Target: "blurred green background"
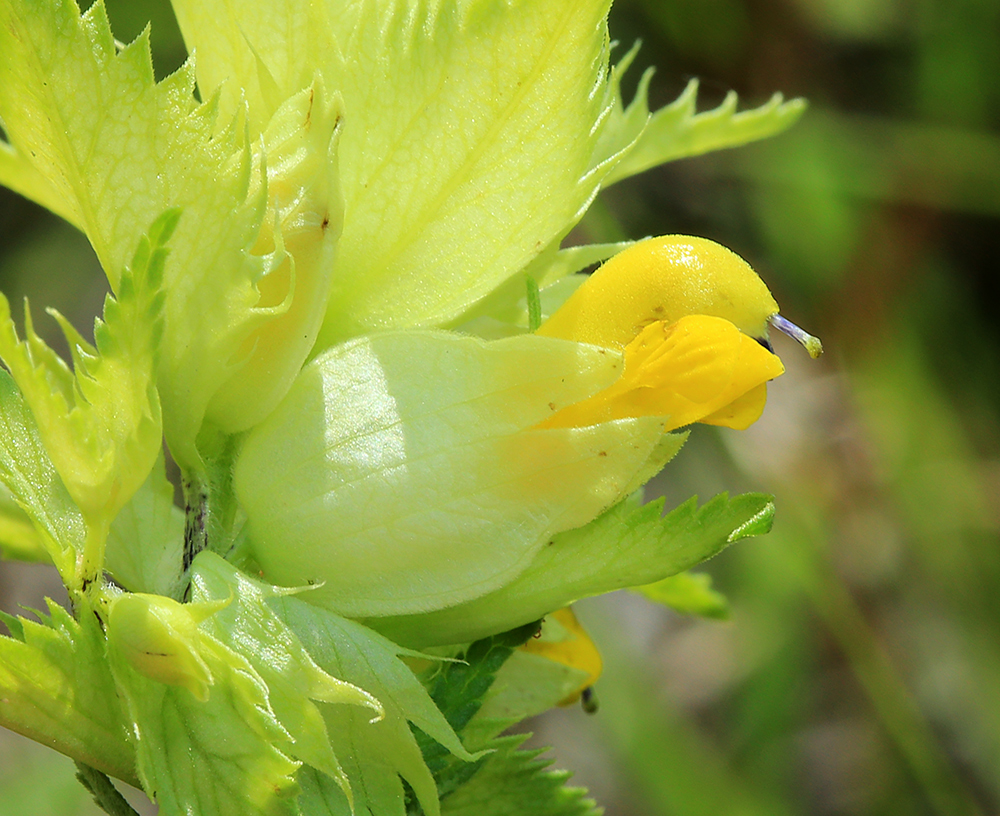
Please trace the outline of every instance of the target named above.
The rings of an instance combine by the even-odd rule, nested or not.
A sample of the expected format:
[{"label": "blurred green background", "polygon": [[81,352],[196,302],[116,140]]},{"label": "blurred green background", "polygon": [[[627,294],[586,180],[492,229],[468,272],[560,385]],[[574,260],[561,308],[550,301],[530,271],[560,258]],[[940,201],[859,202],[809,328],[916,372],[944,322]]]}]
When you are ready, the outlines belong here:
[{"label": "blurred green background", "polygon": [[[775,494],[779,514],[770,536],[739,543],[705,567],[732,603],[726,623],[685,618],[623,593],[581,604],[579,612],[607,657],[597,716],[568,708],[531,723],[538,736],[614,816],[793,816],[799,814],[983,816],[1000,811],[1000,339],[997,239],[1000,228],[1000,2],[982,0],[619,0],[612,11],[612,34],[625,46],[643,39],[631,86],[648,63],[658,66],[650,94],[656,106],[674,99],[692,75],[702,78],[702,108],[737,90],[745,106],[760,104],[776,90],[810,99],[811,109],[793,130],[768,142],[669,165],[606,190],[573,238],[590,242],[675,232],[715,238],[745,256],[771,286],[786,316],[823,338],[828,353],[816,363],[791,342],[775,341],[789,371],[772,385],[766,416],[747,433],[696,428],[688,445],[653,486],[675,504],[691,496],[759,489]],[[99,308],[104,280],[84,239],[34,206],[0,189],[0,284],[12,301],[30,293],[36,308],[53,304],[82,327]],[[5,733],[0,735],[0,816],[93,813],[62,758]],[[174,69],[185,56],[166,2],[108,0],[116,36],[128,41],[151,19],[158,72]],[[60,591],[43,568],[0,563],[0,608],[11,609]]]}]

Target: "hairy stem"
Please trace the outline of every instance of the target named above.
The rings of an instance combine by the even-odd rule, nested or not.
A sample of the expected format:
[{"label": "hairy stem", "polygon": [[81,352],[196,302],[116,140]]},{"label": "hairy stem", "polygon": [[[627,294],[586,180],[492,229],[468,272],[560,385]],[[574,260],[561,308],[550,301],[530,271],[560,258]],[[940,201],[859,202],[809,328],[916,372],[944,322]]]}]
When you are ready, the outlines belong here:
[{"label": "hairy stem", "polygon": [[77,778],[91,794],[96,804],[110,816],[138,816],[138,812],[133,809],[122,795],[114,786],[107,775],[81,762],[76,762]]}]

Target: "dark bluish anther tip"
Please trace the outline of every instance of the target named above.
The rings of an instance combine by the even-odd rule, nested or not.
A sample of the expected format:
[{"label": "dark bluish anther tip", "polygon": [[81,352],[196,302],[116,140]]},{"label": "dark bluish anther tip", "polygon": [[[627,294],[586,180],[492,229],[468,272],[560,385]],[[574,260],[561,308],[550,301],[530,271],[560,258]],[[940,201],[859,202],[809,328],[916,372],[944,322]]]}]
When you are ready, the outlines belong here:
[{"label": "dark bluish anther tip", "polygon": [[755,337],[754,339],[764,348],[769,352],[774,353],[773,348],[768,339],[764,338]]},{"label": "dark bluish anther tip", "polygon": [[818,358],[823,352],[821,340],[811,335],[778,314],[775,314],[768,318],[768,322],[775,328],[803,345],[812,358]]}]

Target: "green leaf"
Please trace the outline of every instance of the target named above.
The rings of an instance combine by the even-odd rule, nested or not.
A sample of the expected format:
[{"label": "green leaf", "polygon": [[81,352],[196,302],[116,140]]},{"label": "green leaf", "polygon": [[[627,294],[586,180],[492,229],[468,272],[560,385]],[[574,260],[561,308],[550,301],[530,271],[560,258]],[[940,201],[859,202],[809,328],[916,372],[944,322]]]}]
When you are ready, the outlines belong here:
[{"label": "green leaf", "polygon": [[217,99],[198,104],[193,95],[193,69],[189,64],[157,85],[154,81],[146,32],[118,52],[100,1],[82,15],[73,0],[11,0],[0,7],[0,116],[15,151],[51,184],[74,222],[86,232],[115,290],[119,285],[118,275],[150,220],[170,206],[185,210],[165,271],[164,343],[157,377],[172,454],[186,468],[200,464],[194,441],[206,415],[230,433],[252,425],[280,399],[311,348],[324,312],[333,249],[339,234],[341,209],[336,177],[337,104],[317,87],[285,100],[260,139],[249,137],[242,115],[219,117]]},{"label": "green leaf", "polygon": [[370,619],[367,623],[400,643],[419,647],[444,643],[459,643],[536,619],[575,600],[619,589],[651,583],[683,571],[713,556],[734,541],[745,536],[762,534],[769,529],[774,510],[771,496],[749,493],[730,499],[723,493],[698,508],[696,496],[661,518],[663,499],[640,506],[636,498],[620,503],[589,524],[553,537],[541,550],[523,573],[499,590],[469,602],[428,614]]},{"label": "green leaf", "polygon": [[[429,683],[430,696],[456,733],[463,734],[470,722],[480,711],[498,673],[518,648],[539,631],[540,622],[535,622],[511,631],[479,640],[468,647],[459,661],[444,663]],[[479,770],[483,757],[472,763],[449,756],[448,750],[416,728],[416,737],[425,761],[434,776],[439,798],[443,798],[466,782]],[[408,810],[413,813],[423,813],[417,802],[411,802]]]},{"label": "green leaf", "polygon": [[583,687],[589,676],[589,672],[522,650],[516,650],[499,671],[479,710],[462,732],[463,741],[473,750],[487,747],[490,741],[513,724],[548,711]]},{"label": "green leaf", "polygon": [[30,162],[11,145],[0,139],[0,184],[43,206],[79,228],[81,224],[74,222],[75,214],[72,208],[43,174],[38,171]]},{"label": "green leaf", "polygon": [[41,534],[37,531],[29,516],[21,509],[4,485],[0,482],[0,558],[24,561],[51,563],[49,553]]},{"label": "green leaf", "polygon": [[297,816],[298,786],[294,777],[299,765],[282,750],[290,739],[269,705],[267,685],[245,658],[202,631],[190,645],[212,679],[207,699],[199,700],[186,686],[165,684],[139,673],[129,659],[133,656],[117,647],[108,649],[116,686],[124,702],[134,739],[138,774],[145,792],[167,813],[196,813],[200,816],[245,816],[249,813],[271,816]]},{"label": "green leaf", "polygon": [[[443,663],[426,684],[432,699],[454,730],[460,735],[472,719],[482,708],[485,697],[493,685],[497,672],[504,666],[516,649],[539,631],[539,621],[514,630],[485,638],[475,642],[459,653],[458,659]],[[448,751],[419,731],[417,739],[429,768],[436,774],[448,764]]]},{"label": "green leaf", "polygon": [[[465,750],[456,735],[423,686],[400,657],[423,657],[400,647],[363,626],[294,598],[277,596],[269,601],[272,608],[291,626],[317,664],[329,674],[371,692],[384,706],[385,717],[372,723],[366,713],[356,707],[326,706],[324,712],[332,745],[342,763],[354,793],[356,813],[365,816],[401,816],[404,812],[404,789],[400,777],[410,785],[426,813],[437,816],[438,798],[435,784],[408,723],[412,724],[457,756],[471,762],[475,757]],[[304,769],[302,806],[304,814],[344,814],[346,803],[333,781]]]},{"label": "green leaf", "polygon": [[623,420],[581,428],[539,429],[534,426],[561,407],[578,401],[614,381],[620,356],[604,349],[529,335],[491,342],[440,332],[386,332],[336,346],[305,367],[279,408],[249,434],[234,470],[234,489],[249,520],[251,548],[267,582],[285,586],[320,584],[308,600],[350,617],[424,611],[461,602],[501,586],[527,567],[534,553],[555,533],[584,524],[619,499],[658,447],[663,421],[655,416]]},{"label": "green leaf", "polygon": [[95,617],[89,610],[78,622],[52,601],[47,601],[49,615],[38,614],[40,622],[4,615],[3,621],[13,637],[0,637],[0,724],[113,776],[135,784],[134,760],[128,740],[124,717],[105,658],[104,636]]},{"label": "green leaf", "polygon": [[[513,630],[476,641],[466,649],[460,661],[444,663],[430,682],[430,694],[436,705],[445,715],[449,723],[457,732],[461,732],[482,706],[484,697],[492,686],[497,673],[511,656],[516,648],[522,645],[540,630],[540,621],[531,623]],[[424,754],[432,771],[446,755],[440,746],[436,748],[428,743]]]},{"label": "green leaf", "polygon": [[295,758],[327,774],[350,796],[350,786],[331,747],[323,717],[314,701],[335,704],[359,705],[370,709],[364,716],[380,718],[384,713],[378,701],[365,691],[333,677],[321,670],[286,623],[267,604],[268,598],[279,596],[279,590],[254,583],[228,563],[212,553],[203,552],[195,560],[192,571],[192,598],[197,602],[233,599],[203,624],[203,628],[224,643],[244,654],[267,685],[269,702],[278,720],[291,737],[292,745],[288,750]]},{"label": "green leaf", "polygon": [[[774,94],[768,102],[755,109],[737,112],[738,97],[732,90],[718,107],[700,113],[696,112],[698,80],[692,80],[675,101],[652,114],[634,145],[627,149],[603,182],[604,187],[669,161],[699,155],[716,150],[738,146],[778,134],[794,124],[806,109],[806,103],[803,99],[784,100],[780,93]],[[621,115],[609,117],[602,139],[603,152],[607,153],[615,147],[624,148],[634,139],[637,121],[648,115],[647,94],[649,75],[647,71],[634,99]]]},{"label": "green leaf", "polygon": [[536,758],[545,750],[517,750],[517,746],[531,735],[514,735],[498,741],[499,750],[485,760],[484,765],[472,779],[442,801],[441,816],[600,816],[603,810],[596,807],[593,801],[585,798],[585,789],[567,787],[565,783],[571,775],[568,771],[552,771],[547,769],[551,762]]},{"label": "green leaf", "polygon": [[9,374],[0,368],[0,478],[20,507],[36,526],[42,544],[65,581],[69,581],[75,568],[76,551],[83,546],[86,534],[83,518],[68,493],[45,449],[34,418]]},{"label": "green leaf", "polygon": [[106,552],[106,567],[117,583],[130,591],[174,596],[181,570],[184,528],[184,514],[174,503],[174,487],[166,478],[164,460],[161,454],[145,482],[118,514],[109,533]]},{"label": "green leaf", "polygon": [[[569,232],[596,193],[600,178],[589,170],[606,101],[601,91],[607,67],[606,1],[602,0],[541,0],[396,3],[383,1],[354,4],[332,21],[342,56],[319,57],[325,79],[344,94],[345,118],[342,152],[345,203],[351,215],[342,239],[322,344],[381,328],[441,326],[456,319],[503,282],[514,278],[540,251]],[[503,59],[484,59],[483,54],[503,54]]]},{"label": "green leaf", "polygon": [[711,576],[705,573],[682,572],[665,578],[657,582],[634,588],[638,592],[654,602],[662,604],[682,613],[696,615],[709,618],[724,619],[729,617],[729,606],[726,597],[712,588]]},{"label": "green leaf", "polygon": [[154,383],[156,356],[162,328],[161,311],[163,297],[160,289],[166,252],[165,247],[180,214],[170,210],[155,221],[120,279],[118,298],[106,297],[103,320],[95,321],[95,345],[91,345],[57,313],[53,312],[72,350],[74,373],[35,333],[26,304],[25,340],[18,340],[5,296],[0,295],[0,353],[35,415],[40,436],[58,473],[89,524],[109,524],[146,478],[161,449],[160,406]]}]

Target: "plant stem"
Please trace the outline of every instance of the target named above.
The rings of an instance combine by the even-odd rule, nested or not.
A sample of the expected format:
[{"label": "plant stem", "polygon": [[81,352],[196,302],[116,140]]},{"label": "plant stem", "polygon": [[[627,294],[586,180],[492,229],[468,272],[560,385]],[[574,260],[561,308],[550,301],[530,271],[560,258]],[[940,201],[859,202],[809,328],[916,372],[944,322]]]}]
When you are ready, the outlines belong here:
[{"label": "plant stem", "polygon": [[85,518],[86,537],[82,554],[79,560],[76,575],[76,589],[83,595],[88,595],[91,587],[98,585],[103,570],[105,549],[110,525],[103,521],[95,521],[90,518]]},{"label": "plant stem", "polygon": [[76,762],[77,778],[91,794],[96,804],[110,816],[138,816],[138,814],[115,787],[107,775],[81,762]]}]

